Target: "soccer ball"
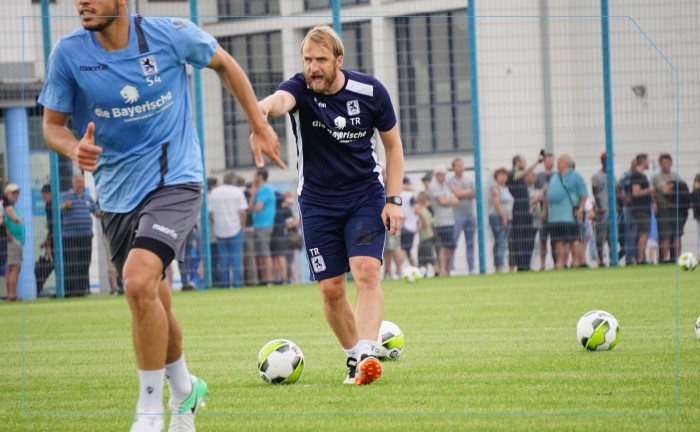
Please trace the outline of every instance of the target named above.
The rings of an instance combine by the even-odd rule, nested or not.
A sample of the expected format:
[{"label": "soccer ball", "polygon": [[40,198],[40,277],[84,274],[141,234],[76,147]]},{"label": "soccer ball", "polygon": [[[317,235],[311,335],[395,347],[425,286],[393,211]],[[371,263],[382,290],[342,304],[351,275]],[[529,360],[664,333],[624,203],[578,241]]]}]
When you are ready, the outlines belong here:
[{"label": "soccer ball", "polygon": [[689,252],[684,252],[678,259],[678,264],[681,269],[686,271],[690,270],[694,270],[698,263],[698,259],[693,253]]},{"label": "soccer ball", "polygon": [[296,344],[291,341],[283,339],[276,339],[265,344],[260,351],[258,355],[257,365],[259,374],[265,382],[275,384],[289,384],[297,382],[301,376],[304,368],[304,356],[301,350]]},{"label": "soccer ball", "polygon": [[700,317],[699,317],[696,322],[695,327],[696,336],[697,336],[700,341]]},{"label": "soccer ball", "polygon": [[423,278],[423,276],[418,268],[414,266],[409,265],[402,270],[402,277],[405,281],[409,283],[413,283]]},{"label": "soccer ball", "polygon": [[586,349],[592,351],[612,350],[619,341],[620,330],[617,319],[609,313],[601,310],[595,310],[589,312],[582,316],[577,325],[577,338],[580,344]]},{"label": "soccer ball", "polygon": [[401,330],[395,323],[388,321],[382,321],[377,339],[378,345],[378,357],[382,360],[394,360],[401,356],[405,346],[405,337]]}]

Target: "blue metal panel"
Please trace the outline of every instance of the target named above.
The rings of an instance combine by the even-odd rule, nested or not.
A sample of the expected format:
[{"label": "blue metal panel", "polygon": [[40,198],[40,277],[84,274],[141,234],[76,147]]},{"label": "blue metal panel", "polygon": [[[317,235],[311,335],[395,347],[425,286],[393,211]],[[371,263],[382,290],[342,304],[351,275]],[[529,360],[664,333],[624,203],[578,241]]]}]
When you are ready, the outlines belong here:
[{"label": "blue metal panel", "polygon": [[610,265],[614,266],[618,264],[618,235],[616,198],[616,183],[614,171],[613,119],[611,85],[610,53],[609,30],[608,0],[601,0],[602,47],[603,67],[603,79],[605,123],[606,157],[607,183],[608,193],[608,213],[609,235]]},{"label": "blue metal panel", "polygon": [[[211,243],[210,238],[210,227],[208,215],[208,206],[206,188],[206,166],[205,145],[203,107],[202,92],[201,70],[194,69],[193,76],[193,86],[197,132],[200,143],[202,161],[204,174],[205,192],[203,197],[200,221],[201,229],[201,249],[204,266],[204,279],[206,288],[213,286],[211,252],[210,247]],[[191,19],[194,24],[199,25],[198,14],[198,0],[190,0],[190,9]]]},{"label": "blue metal panel", "polygon": [[23,299],[36,299],[36,284],[34,272],[34,243],[32,201],[29,156],[28,123],[26,108],[21,107],[16,108],[8,108],[4,112],[6,131],[9,181],[18,185],[20,189],[19,199],[14,206],[21,216],[25,231],[25,239],[22,257],[22,266],[17,287],[17,296]]},{"label": "blue metal panel", "polygon": [[476,33],[475,0],[468,0],[467,10],[468,15],[469,48],[471,93],[472,111],[472,126],[474,157],[477,213],[477,230],[479,257],[479,270],[482,274],[486,273],[486,257],[485,232],[487,225],[484,219],[484,200],[482,176],[482,163],[480,137],[479,102]]},{"label": "blue metal panel", "polygon": [[[59,205],[52,205],[53,236],[52,243],[56,282],[56,298],[64,298],[64,273],[63,252],[62,231],[61,214]],[[50,19],[49,0],[41,0],[43,49],[45,66],[48,66],[49,56],[52,48],[50,24]],[[56,152],[51,151],[49,154],[50,166],[50,177],[52,200],[53,203],[60,203],[60,184],[59,161],[58,156]]]},{"label": "blue metal panel", "polygon": [[341,9],[340,0],[331,0],[331,4],[333,17],[333,29],[342,39]]}]

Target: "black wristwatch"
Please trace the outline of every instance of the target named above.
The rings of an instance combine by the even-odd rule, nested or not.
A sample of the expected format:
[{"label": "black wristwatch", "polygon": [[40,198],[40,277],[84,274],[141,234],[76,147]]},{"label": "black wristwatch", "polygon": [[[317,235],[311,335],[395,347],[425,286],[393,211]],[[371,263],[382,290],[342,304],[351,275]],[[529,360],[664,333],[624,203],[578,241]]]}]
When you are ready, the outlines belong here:
[{"label": "black wristwatch", "polygon": [[389,204],[394,204],[400,206],[402,205],[402,198],[399,196],[389,196],[387,197],[386,198],[386,203]]}]

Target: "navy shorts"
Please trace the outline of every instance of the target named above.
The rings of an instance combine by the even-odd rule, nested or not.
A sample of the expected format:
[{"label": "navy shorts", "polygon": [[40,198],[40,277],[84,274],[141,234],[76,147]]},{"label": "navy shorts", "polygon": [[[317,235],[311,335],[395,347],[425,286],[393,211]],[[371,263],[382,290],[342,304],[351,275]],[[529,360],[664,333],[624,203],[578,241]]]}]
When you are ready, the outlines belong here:
[{"label": "navy shorts", "polygon": [[549,233],[554,243],[561,242],[571,243],[579,239],[581,231],[580,224],[579,222],[551,222],[549,225]]},{"label": "navy shorts", "polygon": [[454,233],[454,225],[450,225],[446,226],[434,227],[435,234],[439,237],[440,247],[454,250],[456,247],[456,243]]},{"label": "navy shorts", "polygon": [[161,258],[164,272],[174,257],[180,262],[184,262],[185,243],[189,233],[193,230],[199,219],[202,200],[202,184],[191,183],[161,187],[153,191],[133,210],[127,213],[105,213],[102,219],[103,230],[108,239],[112,255],[111,260],[121,278],[124,265],[131,249],[135,247],[149,250]]},{"label": "navy shorts", "polygon": [[310,268],[311,280],[323,280],[349,272],[349,258],[355,256],[367,256],[376,258],[382,262],[386,229],[380,217],[386,201],[382,190],[375,194],[362,196],[356,199],[335,201],[311,199],[303,196],[298,197],[305,248]]}]

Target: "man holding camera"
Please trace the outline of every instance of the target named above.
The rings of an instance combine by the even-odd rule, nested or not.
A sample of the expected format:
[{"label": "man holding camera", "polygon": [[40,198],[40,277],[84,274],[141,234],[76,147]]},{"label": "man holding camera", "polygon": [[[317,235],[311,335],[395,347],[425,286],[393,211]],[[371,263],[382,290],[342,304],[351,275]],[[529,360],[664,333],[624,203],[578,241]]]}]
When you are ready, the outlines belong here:
[{"label": "man holding camera", "polygon": [[512,226],[510,233],[509,240],[510,261],[511,267],[517,267],[517,271],[525,271],[530,270],[530,265],[532,254],[534,247],[534,233],[532,215],[529,210],[529,195],[527,185],[525,179],[527,175],[534,171],[538,164],[542,163],[544,159],[544,149],[538,155],[535,162],[528,167],[524,155],[520,154],[514,156],[512,163],[513,167],[508,176],[507,185],[510,192],[514,199]]}]

